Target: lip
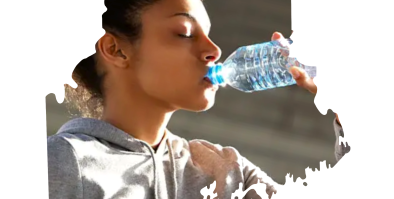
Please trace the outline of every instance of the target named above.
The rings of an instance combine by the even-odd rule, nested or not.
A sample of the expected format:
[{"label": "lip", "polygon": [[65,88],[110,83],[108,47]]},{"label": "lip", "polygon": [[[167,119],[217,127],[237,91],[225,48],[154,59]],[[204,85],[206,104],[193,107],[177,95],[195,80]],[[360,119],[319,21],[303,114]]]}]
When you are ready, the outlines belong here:
[{"label": "lip", "polygon": [[217,85],[213,85],[211,81],[206,77],[203,78],[203,83],[206,89],[211,89],[215,91],[218,90],[219,86]]},{"label": "lip", "polygon": [[212,83],[208,77],[204,77],[203,80],[204,81],[208,82],[208,83],[212,84]]}]

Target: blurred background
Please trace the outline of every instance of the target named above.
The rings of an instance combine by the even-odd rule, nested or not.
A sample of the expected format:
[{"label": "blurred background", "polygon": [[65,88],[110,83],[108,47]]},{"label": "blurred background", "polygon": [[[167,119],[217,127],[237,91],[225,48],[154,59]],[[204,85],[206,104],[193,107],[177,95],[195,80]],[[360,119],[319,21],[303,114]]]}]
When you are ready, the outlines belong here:
[{"label": "blurred background", "polygon": [[[320,161],[324,160],[333,167],[336,163],[334,155],[335,136],[332,124],[335,116],[330,110],[326,116],[320,114],[314,103],[314,96],[308,92],[296,86],[281,88],[248,94],[229,88],[223,88],[218,91],[215,106],[207,112],[200,113],[178,112],[174,115],[169,125],[169,129],[175,134],[186,139],[203,139],[226,146],[233,146],[244,156],[249,159],[279,183],[284,184],[286,173],[294,174],[294,180],[298,177],[305,178],[305,168],[319,168]],[[210,37],[223,50],[222,61],[240,46],[269,41],[274,31],[280,31],[286,38],[291,36],[291,0],[205,0],[204,3],[211,18],[212,27]],[[56,133],[59,127],[71,118],[64,104],[58,104],[54,94],[49,94],[46,99],[47,117],[47,130],[48,136]],[[81,58],[88,55],[81,55]]]}]

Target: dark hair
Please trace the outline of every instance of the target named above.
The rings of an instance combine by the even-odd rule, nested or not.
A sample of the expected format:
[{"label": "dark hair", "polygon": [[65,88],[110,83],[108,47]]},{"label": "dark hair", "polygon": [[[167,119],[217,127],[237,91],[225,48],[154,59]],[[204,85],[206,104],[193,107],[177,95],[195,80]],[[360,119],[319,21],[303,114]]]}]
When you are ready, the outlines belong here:
[{"label": "dark hair", "polygon": [[[100,119],[102,115],[103,107],[104,103],[103,82],[106,73],[98,71],[96,53],[84,59],[79,63],[78,63],[71,76],[78,85],[79,86],[75,89],[66,84],[66,104],[69,109],[75,109],[80,113],[82,117],[88,117]],[[107,11],[102,16],[102,24],[105,31],[118,37],[122,37],[129,40],[130,42],[134,42],[138,40],[142,31],[141,15],[142,11],[159,0],[105,0],[105,6],[107,7]]]}]

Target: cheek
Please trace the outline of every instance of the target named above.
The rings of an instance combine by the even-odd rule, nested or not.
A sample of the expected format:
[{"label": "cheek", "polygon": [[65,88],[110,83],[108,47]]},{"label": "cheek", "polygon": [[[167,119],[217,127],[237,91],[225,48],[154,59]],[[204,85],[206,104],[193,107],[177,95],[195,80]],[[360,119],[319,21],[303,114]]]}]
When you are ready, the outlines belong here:
[{"label": "cheek", "polygon": [[[162,89],[168,87],[170,82],[169,83],[170,71],[164,69],[159,65],[143,65],[142,68],[138,74],[141,85],[146,89],[150,90],[155,89]],[[153,64],[158,64],[158,63],[154,61],[150,63]]]},{"label": "cheek", "polygon": [[177,92],[177,91],[182,92],[183,88],[187,83],[187,75],[185,75],[182,68],[177,67],[177,63],[173,61],[171,62],[167,62],[164,60],[154,59],[150,59],[152,60],[146,62],[142,65],[140,65],[140,69],[138,71],[138,76],[141,86],[147,93],[161,98],[166,97],[172,93]]},{"label": "cheek", "polygon": [[194,65],[195,65],[193,56],[185,50],[180,50],[166,49],[168,50],[161,49],[157,49],[152,53],[148,54],[145,59],[141,68],[143,72],[142,76],[146,76],[152,84],[159,84],[163,86],[170,86],[178,87],[181,85],[187,85],[189,79],[193,79],[196,75],[197,69]]},{"label": "cheek", "polygon": [[173,47],[164,49],[159,47],[146,52],[145,54],[139,56],[142,58],[138,67],[138,77],[142,88],[147,94],[168,102],[176,104],[185,101],[190,101],[191,98],[196,99],[204,95],[203,91],[199,82],[203,77],[203,66],[199,63],[197,58],[188,50],[183,48],[181,49]]}]

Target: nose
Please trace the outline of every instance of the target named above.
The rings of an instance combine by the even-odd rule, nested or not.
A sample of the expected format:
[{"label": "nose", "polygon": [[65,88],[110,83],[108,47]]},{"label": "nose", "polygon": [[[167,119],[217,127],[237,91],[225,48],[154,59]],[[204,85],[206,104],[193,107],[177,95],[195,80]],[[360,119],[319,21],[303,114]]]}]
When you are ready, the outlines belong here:
[{"label": "nose", "polygon": [[205,50],[203,51],[201,59],[205,62],[215,62],[220,59],[222,52],[220,48],[214,43],[213,42],[213,41],[208,38],[207,37],[206,47],[204,48]]}]

